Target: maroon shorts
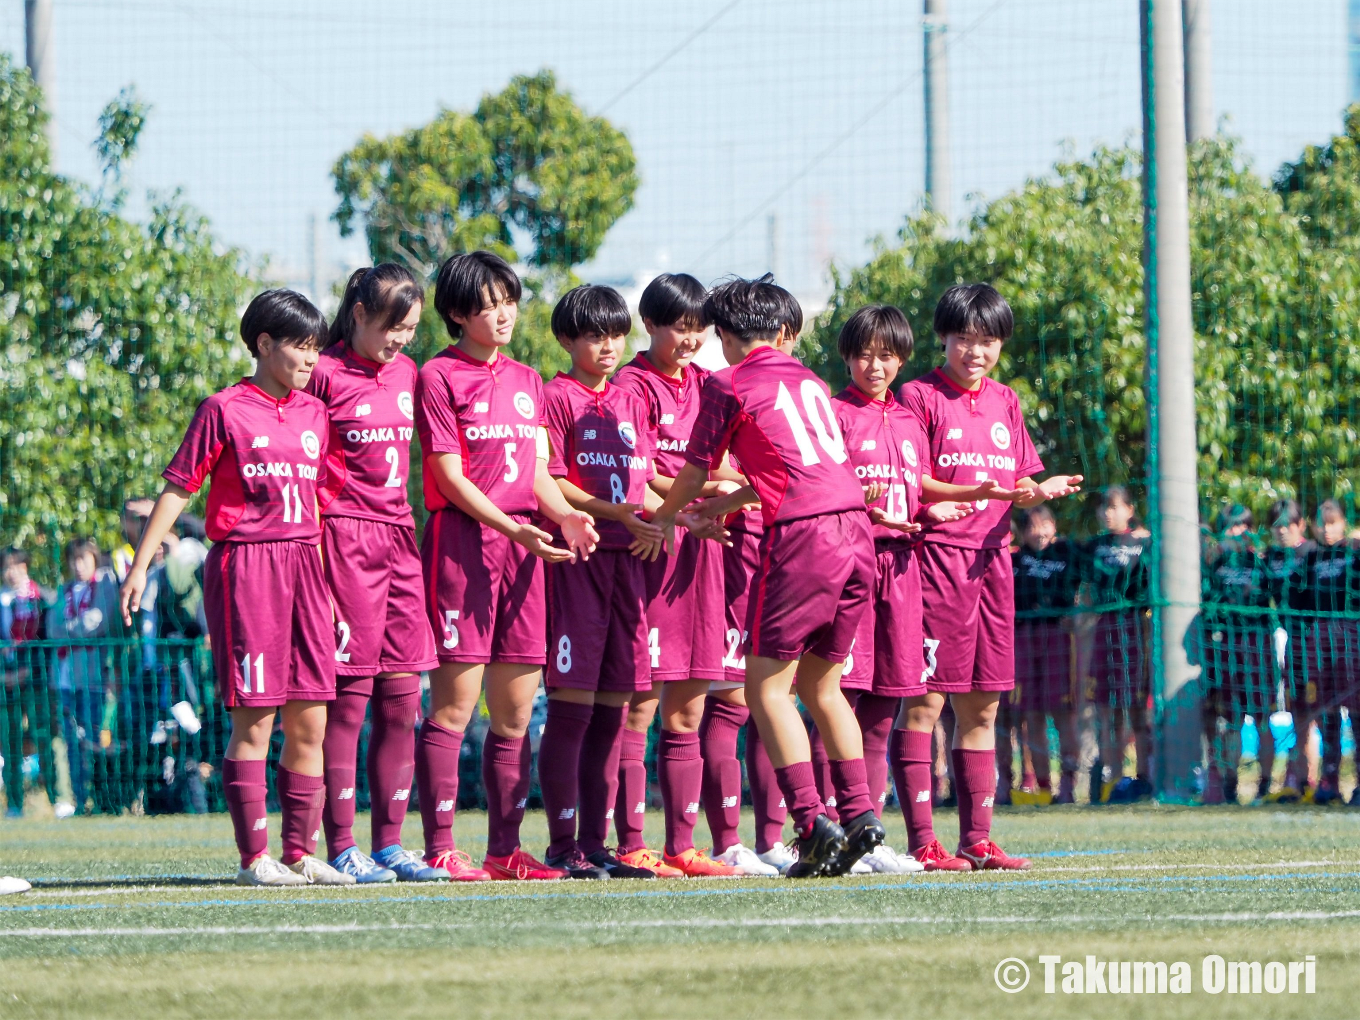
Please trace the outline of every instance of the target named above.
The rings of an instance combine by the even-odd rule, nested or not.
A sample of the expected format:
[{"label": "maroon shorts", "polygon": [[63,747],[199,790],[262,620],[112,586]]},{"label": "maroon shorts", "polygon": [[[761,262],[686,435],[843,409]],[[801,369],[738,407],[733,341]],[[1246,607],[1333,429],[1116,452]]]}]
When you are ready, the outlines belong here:
[{"label": "maroon shorts", "polygon": [[746,663],[744,649],[749,636],[746,626],[746,616],[755,576],[761,563],[759,549],[761,534],[744,531],[730,533],[731,546],[723,548],[723,561],[726,629],[724,655],[722,661],[725,682],[744,684]]},{"label": "maroon shorts", "polygon": [[598,549],[586,560],[548,565],[547,584],[549,614],[547,687],[629,692],[650,689],[651,678],[645,606],[646,586],[642,560],[623,549]]},{"label": "maroon shorts", "polygon": [[912,547],[902,541],[881,541],[876,543],[875,561],[876,573],[871,609],[864,614],[842,677],[842,689],[865,691],[885,697],[917,696],[926,693],[923,652],[920,568]]},{"label": "maroon shorts", "polygon": [[336,696],[334,616],[317,546],[298,542],[272,541],[268,542],[217,542],[210,550],[204,566],[204,605],[219,693],[227,707],[272,707],[291,701],[330,701]]},{"label": "maroon shorts", "polygon": [[1011,700],[1019,711],[1049,714],[1072,711],[1077,705],[1075,694],[1075,644],[1073,635],[1058,617],[1016,620],[1014,644],[1016,687]]},{"label": "maroon shorts", "polygon": [[[544,574],[539,559],[519,544],[454,508],[434,512],[426,525],[420,554],[424,571],[426,612],[435,637],[439,662],[482,663],[501,662],[540,665],[546,661],[544,637],[546,621]],[[516,522],[529,523],[529,515],[510,515]]]},{"label": "maroon shorts", "polygon": [[646,614],[652,683],[692,679],[719,681],[725,678],[723,663],[725,645],[723,546],[716,542],[696,538],[684,528],[677,529],[677,554],[643,563],[647,597]]},{"label": "maroon shorts", "polygon": [[932,692],[951,694],[975,691],[1011,691],[1015,684],[1013,637],[1014,623],[1013,577],[1009,549],[972,549],[926,541],[917,548],[921,569],[924,651],[927,688]]},{"label": "maroon shorts", "polygon": [[437,666],[434,638],[424,611],[421,563],[412,528],[355,518],[333,516],[323,518],[322,535],[323,568],[335,608],[336,675],[362,677],[385,673],[417,673]]},{"label": "maroon shorts", "polygon": [[1114,707],[1147,706],[1150,690],[1144,647],[1145,643],[1144,614],[1136,609],[1101,614],[1095,627],[1091,665],[1091,674],[1095,681],[1094,700],[1096,704]]},{"label": "maroon shorts", "polygon": [[863,615],[868,611],[874,584],[874,550],[867,511],[854,510],[781,522],[766,529],[760,547],[761,561],[747,613],[748,653],[787,662],[811,653],[833,662],[842,662],[848,657]]},{"label": "maroon shorts", "polygon": [[1245,713],[1259,719],[1272,713],[1275,697],[1274,675],[1270,665],[1274,657],[1273,638],[1269,627],[1243,617],[1212,626],[1205,633],[1203,650],[1206,702],[1215,713],[1237,723]]}]

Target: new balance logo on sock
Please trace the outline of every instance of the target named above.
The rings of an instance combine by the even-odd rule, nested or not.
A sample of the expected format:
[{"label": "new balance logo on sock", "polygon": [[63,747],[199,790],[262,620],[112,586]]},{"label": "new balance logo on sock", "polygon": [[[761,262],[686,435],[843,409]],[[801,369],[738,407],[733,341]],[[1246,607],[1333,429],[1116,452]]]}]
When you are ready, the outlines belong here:
[{"label": "new balance logo on sock", "polygon": [[256,819],[253,825],[253,831],[261,831],[267,829],[267,819],[263,817]]},{"label": "new balance logo on sock", "polygon": [[925,803],[930,801],[930,791],[926,790],[920,790],[915,797],[915,803]]},{"label": "new balance logo on sock", "polygon": [[690,802],[686,807],[683,813],[688,814],[696,814],[699,809],[699,802]]},{"label": "new balance logo on sock", "polygon": [[834,796],[827,798],[826,803],[826,807],[835,807],[837,803],[835,797]]},{"label": "new balance logo on sock", "polygon": [[612,820],[614,817],[614,809],[611,808],[606,811],[606,820]]},{"label": "new balance logo on sock", "polygon": [[982,803],[982,807],[987,808],[992,808],[994,804],[994,796],[988,795],[983,798]]},{"label": "new balance logo on sock", "polygon": [[574,818],[575,810],[574,808],[564,808],[559,813],[558,820],[570,820]]},{"label": "new balance logo on sock", "polygon": [[454,808],[454,801],[453,799],[439,801],[436,806],[436,811],[441,812],[452,811]]},{"label": "new balance logo on sock", "polygon": [[321,832],[319,828],[318,830],[314,831],[311,837],[312,842],[314,843],[320,839]]},{"label": "new balance logo on sock", "polygon": [[527,798],[523,798],[515,803],[515,809],[520,810],[524,810],[527,806]]},{"label": "new balance logo on sock", "polygon": [[646,806],[644,802],[638,802],[634,808],[632,813],[641,814],[645,813]]},{"label": "new balance logo on sock", "polygon": [[786,801],[782,796],[778,806],[780,808],[787,808]]},{"label": "new balance logo on sock", "polygon": [[886,804],[886,791],[880,795],[877,801],[881,804]]},{"label": "new balance logo on sock", "polygon": [[410,791],[409,789],[399,789],[395,791],[392,800],[395,801],[407,801],[409,797]]},{"label": "new balance logo on sock", "polygon": [[340,800],[348,800],[354,798],[355,788],[342,788],[339,793],[337,799]]},{"label": "new balance logo on sock", "polygon": [[723,808],[728,808],[737,807],[739,798],[736,796],[732,796],[723,798],[722,805]]}]

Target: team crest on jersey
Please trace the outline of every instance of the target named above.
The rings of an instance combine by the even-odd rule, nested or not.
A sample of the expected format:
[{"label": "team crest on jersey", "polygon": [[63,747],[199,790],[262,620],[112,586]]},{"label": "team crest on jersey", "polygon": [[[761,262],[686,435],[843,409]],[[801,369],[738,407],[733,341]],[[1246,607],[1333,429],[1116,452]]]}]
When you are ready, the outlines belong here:
[{"label": "team crest on jersey", "polygon": [[532,397],[524,391],[519,391],[514,395],[513,402],[516,411],[523,417],[527,419],[532,419],[535,412],[535,406]]},{"label": "team crest on jersey", "polygon": [[409,420],[414,420],[414,411],[412,394],[407,391],[403,391],[398,394],[397,403],[399,409],[404,416]]},{"label": "team crest on jersey", "polygon": [[631,422],[621,421],[618,425],[618,432],[620,437],[627,446],[631,449],[635,447],[636,439],[636,434],[634,426]]},{"label": "team crest on jersey", "polygon": [[269,446],[270,436],[257,436],[252,438],[251,449],[267,448]]},{"label": "team crest on jersey", "polygon": [[315,459],[319,456],[320,450],[320,444],[319,439],[315,432],[308,430],[302,433],[300,437],[301,443],[304,451],[309,458]]},{"label": "team crest on jersey", "polygon": [[1011,438],[1009,430],[1004,423],[996,422],[991,426],[990,435],[992,440],[996,447],[1003,450],[1008,449],[1011,444]]},{"label": "team crest on jersey", "polygon": [[902,451],[904,459],[909,466],[914,467],[918,466],[918,460],[916,452],[913,445],[910,440],[904,439],[902,443]]}]

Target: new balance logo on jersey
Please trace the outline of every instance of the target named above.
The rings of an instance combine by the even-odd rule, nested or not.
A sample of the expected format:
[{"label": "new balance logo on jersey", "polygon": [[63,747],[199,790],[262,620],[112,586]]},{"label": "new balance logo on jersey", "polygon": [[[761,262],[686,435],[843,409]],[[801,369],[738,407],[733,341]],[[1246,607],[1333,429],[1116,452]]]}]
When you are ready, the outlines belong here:
[{"label": "new balance logo on jersey", "polygon": [[355,791],[354,788],[342,788],[337,797],[338,800],[349,800],[354,798]]},{"label": "new balance logo on jersey", "polygon": [[372,412],[371,404],[361,404],[356,406],[354,412],[356,417],[360,417],[370,415]]},{"label": "new balance logo on jersey", "polygon": [[564,821],[573,819],[575,814],[575,808],[564,808],[559,812],[558,819]]},{"label": "new balance logo on jersey", "polygon": [[722,798],[722,808],[732,808],[737,806],[739,798],[736,796]]},{"label": "new balance logo on jersey", "polygon": [[947,433],[946,440],[955,440],[963,438],[963,432],[961,428],[950,428]]},{"label": "new balance logo on jersey", "polygon": [[251,449],[267,448],[269,446],[270,438],[269,436],[257,436],[252,438]]},{"label": "new balance logo on jersey", "polygon": [[597,438],[597,430],[593,429],[587,429],[583,431],[583,439],[589,440],[593,440]]},{"label": "new balance logo on jersey", "polygon": [[699,801],[688,803],[684,811],[685,814],[696,814],[699,809]]},{"label": "new balance logo on jersey", "polygon": [[395,801],[403,802],[408,800],[410,792],[409,788],[407,789],[399,789],[395,791],[391,799]]},{"label": "new balance logo on jersey", "polygon": [[866,439],[862,441],[860,448],[861,451],[871,451],[876,449],[876,440],[872,439]]},{"label": "new balance logo on jersey", "polygon": [[665,425],[669,425],[674,424],[675,418],[674,414],[667,413],[662,415],[660,419],[660,424]]},{"label": "new balance logo on jersey", "polygon": [[263,817],[256,819],[253,825],[253,831],[261,831],[267,829],[267,819]]},{"label": "new balance logo on jersey", "polygon": [[477,401],[474,405],[474,413],[487,413],[489,410],[489,402],[483,401]]},{"label": "new balance logo on jersey", "polygon": [[454,800],[450,799],[439,801],[436,806],[436,812],[443,812],[452,811],[454,808]]},{"label": "new balance logo on jersey", "polygon": [[920,790],[915,797],[915,803],[927,803],[930,799],[930,791],[926,790]]}]

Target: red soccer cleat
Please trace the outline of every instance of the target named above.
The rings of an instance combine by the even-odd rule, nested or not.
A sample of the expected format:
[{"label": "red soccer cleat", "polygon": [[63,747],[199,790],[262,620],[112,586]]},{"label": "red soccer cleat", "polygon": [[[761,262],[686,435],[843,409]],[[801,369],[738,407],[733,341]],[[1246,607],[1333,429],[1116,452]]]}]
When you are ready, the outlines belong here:
[{"label": "red soccer cleat", "polygon": [[483,869],[494,880],[506,880],[515,881],[538,880],[552,881],[564,879],[568,876],[564,870],[549,867],[520,848],[516,848],[512,854],[504,857],[497,857],[487,854],[483,862]]},{"label": "red soccer cleat", "polygon": [[426,862],[429,866],[447,871],[452,882],[474,882],[491,880],[491,875],[486,871],[474,865],[466,853],[456,850],[448,850],[431,857],[426,857]]},{"label": "red soccer cleat", "polygon": [[973,870],[969,862],[953,855],[949,854],[937,839],[932,842],[911,852],[911,856],[919,863],[923,865],[925,872],[942,871],[959,872]]},{"label": "red soccer cleat", "polygon": [[1032,866],[1030,859],[1009,856],[996,844],[988,838],[967,847],[960,847],[957,855],[970,865],[973,870],[996,870],[1019,871],[1029,870]]}]

